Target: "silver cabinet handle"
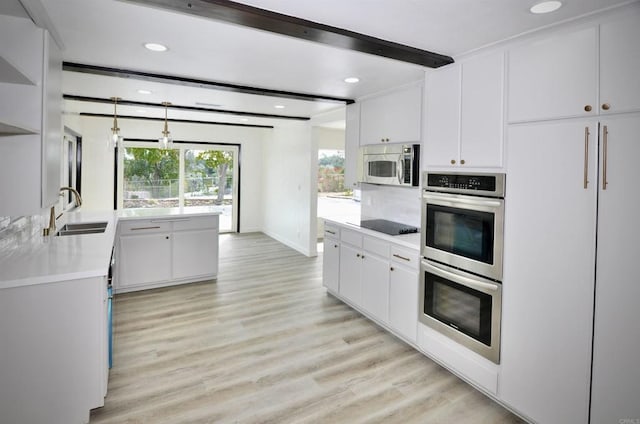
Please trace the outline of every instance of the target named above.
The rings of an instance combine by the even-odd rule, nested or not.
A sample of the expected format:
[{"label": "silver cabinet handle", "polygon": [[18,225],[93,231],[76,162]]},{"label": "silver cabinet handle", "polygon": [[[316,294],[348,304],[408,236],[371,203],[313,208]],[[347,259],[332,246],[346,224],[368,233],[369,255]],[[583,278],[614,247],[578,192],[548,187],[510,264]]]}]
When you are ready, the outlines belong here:
[{"label": "silver cabinet handle", "polygon": [[606,190],[608,184],[607,177],[607,165],[608,159],[607,161],[608,149],[608,128],[606,124],[603,127],[603,177],[602,190]]},{"label": "silver cabinet handle", "polygon": [[337,233],[333,232],[335,231],[325,230],[325,232],[330,234],[334,235]]},{"label": "silver cabinet handle", "polygon": [[409,262],[411,261],[410,258],[408,258],[401,256],[397,254],[393,254],[392,256],[406,261]]},{"label": "silver cabinet handle", "polygon": [[587,189],[588,185],[588,168],[589,154],[588,150],[589,142],[589,134],[590,136],[588,125],[586,128],[585,126],[584,139],[584,179],[583,183],[584,189]]},{"label": "silver cabinet handle", "polygon": [[137,227],[131,228],[131,231],[146,230],[155,229],[159,229],[162,227],[158,226],[149,226],[147,227]]}]

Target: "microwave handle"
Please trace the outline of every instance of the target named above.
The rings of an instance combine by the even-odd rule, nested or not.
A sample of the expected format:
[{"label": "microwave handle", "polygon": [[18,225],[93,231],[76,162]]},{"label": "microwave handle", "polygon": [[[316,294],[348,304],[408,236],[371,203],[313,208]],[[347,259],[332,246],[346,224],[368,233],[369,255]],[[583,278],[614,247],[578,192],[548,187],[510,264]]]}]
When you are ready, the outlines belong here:
[{"label": "microwave handle", "polygon": [[403,166],[403,157],[401,156],[398,160],[398,174],[397,176],[399,184],[403,184],[404,183],[403,179],[404,175]]},{"label": "microwave handle", "polygon": [[497,291],[499,287],[498,284],[486,283],[457,274],[444,269],[423,259],[421,262],[423,268],[441,277],[446,278],[471,288],[482,291]]}]

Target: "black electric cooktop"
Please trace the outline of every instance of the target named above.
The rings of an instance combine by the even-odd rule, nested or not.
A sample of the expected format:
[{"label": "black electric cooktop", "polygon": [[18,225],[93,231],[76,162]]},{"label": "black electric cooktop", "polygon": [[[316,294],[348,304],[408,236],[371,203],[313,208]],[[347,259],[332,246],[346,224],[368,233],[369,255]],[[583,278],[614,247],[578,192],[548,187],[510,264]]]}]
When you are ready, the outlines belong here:
[{"label": "black electric cooktop", "polygon": [[418,228],[413,226],[382,219],[373,219],[369,220],[362,220],[360,223],[360,227],[380,232],[391,235],[397,235],[414,233],[418,233]]}]

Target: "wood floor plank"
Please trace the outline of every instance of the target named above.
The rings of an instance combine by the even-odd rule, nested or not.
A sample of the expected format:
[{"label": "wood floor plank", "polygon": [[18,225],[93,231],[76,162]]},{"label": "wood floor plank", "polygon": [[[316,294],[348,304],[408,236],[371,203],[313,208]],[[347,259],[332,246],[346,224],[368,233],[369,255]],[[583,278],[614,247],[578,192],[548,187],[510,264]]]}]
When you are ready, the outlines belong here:
[{"label": "wood floor plank", "polygon": [[90,423],[150,423],[157,424],[192,423],[493,423],[515,424],[523,421],[418,352],[327,293],[322,286],[322,258],[307,258],[264,234],[221,235],[219,280],[116,295],[114,303],[114,366],[110,373],[109,390],[104,407],[92,411]]}]

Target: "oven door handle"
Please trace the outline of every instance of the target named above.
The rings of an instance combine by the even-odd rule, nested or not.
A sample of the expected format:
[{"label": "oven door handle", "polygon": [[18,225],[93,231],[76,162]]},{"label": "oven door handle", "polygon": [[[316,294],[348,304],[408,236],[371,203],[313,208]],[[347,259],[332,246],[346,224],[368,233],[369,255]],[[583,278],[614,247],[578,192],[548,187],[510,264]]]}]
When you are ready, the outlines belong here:
[{"label": "oven door handle", "polygon": [[432,192],[424,192],[423,196],[428,202],[432,201],[436,204],[442,204],[446,206],[453,206],[462,204],[467,205],[479,206],[494,207],[492,208],[500,207],[503,203],[503,199],[498,199],[482,198],[469,196],[450,193],[443,194]]},{"label": "oven door handle", "polygon": [[443,278],[446,278],[474,289],[485,292],[490,291],[494,292],[499,290],[499,283],[487,283],[460,275],[438,266],[423,259],[421,262],[422,267],[435,274]]}]

